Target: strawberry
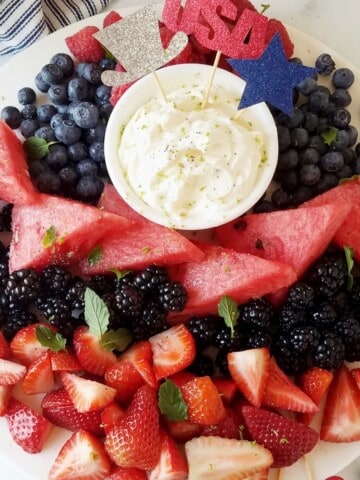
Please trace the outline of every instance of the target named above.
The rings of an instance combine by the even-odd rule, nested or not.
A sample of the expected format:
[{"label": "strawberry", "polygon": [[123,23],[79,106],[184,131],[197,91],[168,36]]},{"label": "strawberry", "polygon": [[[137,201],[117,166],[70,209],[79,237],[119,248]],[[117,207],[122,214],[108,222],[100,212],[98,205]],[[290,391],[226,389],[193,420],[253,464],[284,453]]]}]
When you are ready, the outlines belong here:
[{"label": "strawberry", "polygon": [[110,457],[115,464],[122,467],[130,467],[148,471],[155,468],[159,460],[161,444],[159,424],[159,414],[156,391],[147,385],[143,385],[135,394],[130,405],[119,423],[106,435],[105,442],[105,447]]},{"label": "strawberry", "polygon": [[189,441],[185,445],[185,451],[188,462],[189,470],[189,478],[193,478],[199,480],[241,480],[263,470],[267,469],[272,464],[273,460],[271,452],[262,446],[245,440],[227,439],[213,436],[207,437],[200,436]]},{"label": "strawberry", "polygon": [[345,365],[335,372],[334,378],[330,386],[325,406],[323,419],[321,424],[320,437],[323,440],[333,442],[351,442],[360,440],[360,391],[357,387],[356,383],[349,369]]},{"label": "strawberry", "polygon": [[185,371],[178,372],[173,375],[169,376],[168,379],[175,383],[179,388],[189,381],[195,379],[196,375],[188,371],[184,370]]},{"label": "strawberry", "polygon": [[48,480],[101,480],[106,478],[110,472],[110,464],[102,443],[96,437],[85,431],[74,432],[61,449],[52,466],[49,473]]},{"label": "strawberry", "polygon": [[114,399],[116,395],[116,390],[97,381],[84,378],[72,373],[65,372],[60,375],[65,388],[71,399],[76,409],[80,412],[88,412],[101,409],[110,404]]},{"label": "strawberry", "polygon": [[149,341],[145,340],[141,341],[135,343],[125,350],[119,357],[119,361],[125,360],[130,362],[135,363],[139,361],[145,360],[151,364],[152,362],[152,351],[151,346]]},{"label": "strawberry", "polygon": [[313,429],[293,420],[272,412],[251,406],[243,406],[242,411],[246,426],[254,440],[270,450],[273,456],[274,460],[272,467],[276,467],[280,468],[291,465],[305,454],[312,450],[317,443],[319,438],[318,433]]},{"label": "strawberry", "polygon": [[189,330],[183,324],[179,324],[149,338],[153,354],[153,362],[155,377],[159,380],[174,374],[188,367],[194,360],[196,351],[194,339]]},{"label": "strawberry", "polygon": [[157,466],[149,473],[149,480],[186,480],[188,475],[188,468],[185,456],[173,439],[169,437],[165,432],[161,432],[161,449],[160,456]]},{"label": "strawberry", "polygon": [[193,423],[189,420],[175,421],[166,420],[165,418],[164,422],[166,430],[172,439],[173,438],[176,442],[183,443],[190,440],[195,437],[199,436],[201,433],[203,428],[201,425]]},{"label": "strawberry", "polygon": [[52,370],[51,363],[51,356],[49,351],[43,354],[42,356],[37,359],[29,366],[25,375],[22,382],[22,388],[25,394],[29,395],[33,394],[42,393],[47,393],[53,390],[55,386],[55,382],[54,377]]},{"label": "strawberry", "polygon": [[104,54],[104,50],[99,42],[92,36],[100,30],[95,26],[85,26],[78,31],[73,35],[65,38],[65,42],[68,48],[74,57],[81,62],[98,62],[103,58]]},{"label": "strawberry", "polygon": [[33,361],[40,357],[43,353],[48,351],[49,347],[41,345],[41,344],[37,337],[36,332],[38,326],[43,326],[55,332],[56,332],[56,328],[51,325],[44,323],[35,323],[23,328],[17,332],[10,343],[10,347],[13,355],[16,359],[26,366],[30,365]]},{"label": "strawberry", "polygon": [[268,480],[269,478],[269,469],[265,469],[261,471],[245,478],[244,480]]},{"label": "strawberry", "polygon": [[148,477],[145,471],[135,468],[126,468],[118,467],[111,473],[110,478],[110,480],[148,480]]},{"label": "strawberry", "polygon": [[60,427],[73,431],[85,430],[96,435],[103,435],[104,431],[102,427],[102,423],[101,410],[81,413],[75,407],[64,386],[45,395],[41,404],[42,410],[44,417],[52,423]]},{"label": "strawberry", "polygon": [[214,384],[209,376],[205,376],[201,377],[197,377],[181,386],[180,389],[184,400],[187,406],[187,413],[189,421],[202,425],[212,425],[217,424],[223,420],[226,414],[222,400]]},{"label": "strawberry", "polygon": [[102,376],[109,367],[117,362],[117,358],[114,353],[106,349],[101,346],[99,337],[90,331],[89,327],[85,326],[80,326],[75,330],[73,338],[73,345],[77,359],[83,369],[92,374]]},{"label": "strawberry", "polygon": [[11,401],[5,416],[11,436],[16,443],[24,450],[29,453],[38,453],[42,450],[43,446],[49,435],[53,427],[51,423],[40,414],[23,403],[13,398]]},{"label": "strawberry", "polygon": [[78,372],[82,370],[81,366],[73,352],[67,349],[63,350],[57,351],[50,351],[51,357],[51,366],[53,371],[56,372],[64,371],[71,372]]},{"label": "strawberry", "polygon": [[[326,393],[333,378],[333,374],[329,371],[318,367],[312,367],[300,376],[299,380],[299,384],[302,389],[318,407],[320,403],[325,394]],[[308,425],[316,413],[304,413],[299,415],[299,419],[304,423]]]},{"label": "strawberry", "polygon": [[10,385],[14,385],[25,375],[26,371],[26,367],[10,360],[0,359],[0,386]]},{"label": "strawberry", "polygon": [[128,405],[132,399],[135,393],[140,387],[146,383],[145,381],[133,364],[128,361],[120,361],[106,369],[105,376],[105,383],[111,387],[116,389],[117,394],[116,395],[117,399],[124,405]]},{"label": "strawberry", "polygon": [[121,15],[116,11],[110,11],[105,17],[103,21],[103,28],[105,28],[122,19]]},{"label": "strawberry", "polygon": [[0,331],[0,359],[6,359],[10,358],[12,353],[11,352],[10,346],[6,339],[5,338],[1,330]]},{"label": "strawberry", "polygon": [[352,374],[359,389],[360,391],[360,368],[355,368],[351,370],[351,374]]},{"label": "strawberry", "polygon": [[228,407],[225,407],[226,412],[226,416],[222,421],[215,425],[206,426],[201,433],[202,436],[218,436],[224,438],[228,438],[239,439],[239,428],[240,426],[238,418],[234,411]]},{"label": "strawberry", "polygon": [[101,415],[101,424],[106,434],[115,426],[119,424],[120,419],[124,416],[125,411],[120,407],[118,403],[112,402],[106,407],[102,410]]},{"label": "strawberry", "polygon": [[291,40],[284,24],[280,21],[271,17],[268,22],[267,26],[266,37],[265,39],[266,43],[270,42],[274,35],[277,33],[280,35],[285,54],[289,58],[291,57],[294,51],[294,45]]},{"label": "strawberry", "polygon": [[262,403],[266,387],[268,382],[270,370],[270,351],[266,348],[256,348],[258,349],[253,349],[229,353],[227,357],[228,361],[228,366],[230,374],[241,392],[249,401],[252,404],[259,407]]},{"label": "strawberry", "polygon": [[219,394],[223,400],[224,402],[229,403],[234,400],[235,396],[236,396],[237,388],[236,383],[231,379],[224,377],[212,377],[212,380],[217,389]]},{"label": "strawberry", "polygon": [[10,401],[12,394],[13,386],[11,385],[3,385],[5,386],[0,386],[0,416],[4,416],[4,415],[7,411]]},{"label": "strawberry", "polygon": [[280,408],[292,411],[301,412],[316,413],[320,410],[311,399],[298,387],[294,384],[278,366],[272,357],[270,360],[270,374],[264,394],[263,405],[276,408]]}]

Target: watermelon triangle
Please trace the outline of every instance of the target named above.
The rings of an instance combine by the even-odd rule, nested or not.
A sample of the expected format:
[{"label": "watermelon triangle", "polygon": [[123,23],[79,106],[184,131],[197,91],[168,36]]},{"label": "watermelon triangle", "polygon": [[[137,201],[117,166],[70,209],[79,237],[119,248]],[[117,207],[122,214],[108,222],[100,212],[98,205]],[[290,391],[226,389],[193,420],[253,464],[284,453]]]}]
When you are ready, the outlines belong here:
[{"label": "watermelon triangle", "polygon": [[171,279],[180,281],[186,289],[188,294],[188,300],[185,308],[179,315],[173,315],[173,319],[189,315],[216,314],[218,304],[222,296],[226,295],[230,296],[239,304],[244,303],[253,298],[260,297],[271,292],[292,284],[296,279],[296,274],[290,266],[282,263],[270,261],[250,254],[237,252],[231,249],[227,249],[217,245],[204,244],[200,246],[206,255],[204,260],[200,262],[190,262],[168,268]]},{"label": "watermelon triangle", "polygon": [[30,205],[15,205],[12,214],[12,226],[13,234],[10,246],[9,265],[10,270],[14,271],[23,268],[32,267],[39,270],[50,264],[72,265],[85,256],[105,237],[116,232],[120,241],[133,226],[133,222],[125,218],[102,211],[98,208],[75,201],[39,193],[37,202]]},{"label": "watermelon triangle", "polygon": [[180,233],[147,220],[132,209],[126,203],[119,195],[113,186],[106,185],[99,203],[99,207],[114,214],[123,216],[135,222],[133,229],[129,231],[125,239],[119,240],[117,235],[109,236],[102,241],[102,258],[95,264],[90,266],[86,259],[79,263],[78,269],[81,274],[91,275],[105,272],[111,269],[141,269],[150,264],[167,265],[190,261],[200,261],[204,256],[203,252],[189,240]]},{"label": "watermelon triangle", "polygon": [[25,153],[23,149],[22,143],[15,133],[4,121],[0,120],[0,199],[9,203],[20,204],[26,204],[35,202],[38,194],[31,181],[29,174],[27,161]]}]

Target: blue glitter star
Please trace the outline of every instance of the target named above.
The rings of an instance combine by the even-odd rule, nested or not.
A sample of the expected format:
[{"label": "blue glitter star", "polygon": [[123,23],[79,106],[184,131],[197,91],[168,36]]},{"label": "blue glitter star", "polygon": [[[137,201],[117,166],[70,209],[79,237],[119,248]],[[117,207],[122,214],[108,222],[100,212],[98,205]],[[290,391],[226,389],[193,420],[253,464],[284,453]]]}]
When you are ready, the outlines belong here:
[{"label": "blue glitter star", "polygon": [[290,62],[287,60],[281,40],[280,35],[276,33],[262,55],[257,59],[248,60],[244,59],[229,59],[228,62],[234,69],[246,82],[245,89],[238,107],[239,110],[264,101],[271,103],[275,107],[288,114],[291,115],[293,110],[293,88],[304,80],[309,77],[313,77],[317,72],[316,68],[309,67]]}]

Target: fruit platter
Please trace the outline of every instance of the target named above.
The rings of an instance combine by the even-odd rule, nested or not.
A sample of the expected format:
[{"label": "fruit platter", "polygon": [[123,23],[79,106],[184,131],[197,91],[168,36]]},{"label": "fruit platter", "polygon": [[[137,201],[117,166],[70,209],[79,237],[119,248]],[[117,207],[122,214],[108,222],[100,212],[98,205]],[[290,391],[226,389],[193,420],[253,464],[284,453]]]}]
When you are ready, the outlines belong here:
[{"label": "fruit platter", "polygon": [[[134,82],[110,86],[101,81],[104,70],[123,74],[124,67],[95,37],[130,16],[137,10],[128,7],[82,21],[55,33],[5,65],[1,71],[0,176],[0,463],[24,480],[148,480],[313,480],[340,479],[335,475],[360,455],[360,146],[359,139],[360,72],[326,46],[256,9],[248,0],[231,1],[242,15],[266,17],[265,49],[278,35],[286,65],[310,67],[317,72],[296,85],[291,92],[291,113],[266,102],[276,127],[278,154],[276,169],[269,190],[243,215],[211,229],[184,231],[154,223],[131,208],[113,185],[104,148],[108,124],[118,102],[127,98]],[[172,60],[173,64],[214,64],[217,52],[201,44],[195,34],[189,32],[187,46]],[[158,23],[163,48],[167,49],[174,35],[165,22]],[[233,71],[224,53],[215,68]]]}]

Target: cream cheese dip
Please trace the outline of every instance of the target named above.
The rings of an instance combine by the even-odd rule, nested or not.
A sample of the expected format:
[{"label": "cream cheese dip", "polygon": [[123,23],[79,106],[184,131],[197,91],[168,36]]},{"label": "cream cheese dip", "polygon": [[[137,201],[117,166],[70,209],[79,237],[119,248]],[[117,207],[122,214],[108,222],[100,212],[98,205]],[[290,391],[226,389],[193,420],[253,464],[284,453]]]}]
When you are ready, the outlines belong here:
[{"label": "cream cheese dip", "polygon": [[[139,80],[120,100],[113,111],[121,116],[122,123],[118,118],[110,119],[110,129],[105,140],[111,147],[105,145],[106,161],[113,183],[125,200],[139,213],[152,220],[172,228],[188,230],[208,228],[225,223],[244,213],[261,197],[271,180],[274,169],[275,149],[277,158],[277,143],[276,130],[270,113],[264,104],[244,109],[237,117],[237,108],[243,88],[243,81],[227,71],[218,69],[207,103],[202,107],[203,100],[212,67],[192,64],[169,67],[157,71],[160,77],[164,70],[175,69],[179,72],[187,72],[180,79],[176,75],[176,82],[164,80],[167,101],[156,90],[154,79],[150,76],[147,93],[143,92],[139,86],[146,78]],[[146,97],[142,103],[130,90],[137,87],[137,93]],[[115,124],[117,129],[116,151],[114,139],[109,140],[109,134],[114,135]],[[137,105],[132,110],[129,106],[131,97]],[[121,101],[128,115],[121,110]],[[194,71],[188,75],[189,66]],[[221,80],[225,74],[226,81]]]}]

